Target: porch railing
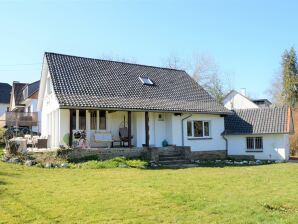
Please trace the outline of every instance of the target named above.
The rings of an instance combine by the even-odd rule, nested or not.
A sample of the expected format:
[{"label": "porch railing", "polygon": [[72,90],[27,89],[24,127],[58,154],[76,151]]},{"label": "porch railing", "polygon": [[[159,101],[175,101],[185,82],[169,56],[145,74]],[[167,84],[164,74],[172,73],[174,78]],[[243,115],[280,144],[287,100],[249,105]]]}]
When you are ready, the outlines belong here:
[{"label": "porch railing", "polygon": [[38,113],[36,112],[6,112],[5,117],[5,122],[7,127],[15,126],[19,127],[20,126],[29,126],[27,127],[37,126],[38,124]]}]

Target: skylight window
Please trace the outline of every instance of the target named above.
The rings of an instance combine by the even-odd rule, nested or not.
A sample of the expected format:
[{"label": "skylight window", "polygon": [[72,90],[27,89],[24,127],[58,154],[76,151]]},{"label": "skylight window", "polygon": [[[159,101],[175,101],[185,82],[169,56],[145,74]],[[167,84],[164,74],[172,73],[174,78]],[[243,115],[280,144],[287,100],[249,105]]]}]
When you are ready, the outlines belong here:
[{"label": "skylight window", "polygon": [[154,85],[153,81],[148,77],[139,77],[139,78],[143,84],[144,85]]}]

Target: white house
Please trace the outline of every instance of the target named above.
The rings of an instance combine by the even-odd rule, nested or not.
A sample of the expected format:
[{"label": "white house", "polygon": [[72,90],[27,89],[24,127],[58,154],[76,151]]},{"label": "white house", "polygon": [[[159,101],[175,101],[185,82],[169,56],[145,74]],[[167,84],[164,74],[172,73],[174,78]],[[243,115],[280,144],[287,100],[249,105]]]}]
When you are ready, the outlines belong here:
[{"label": "white house", "polygon": [[232,90],[224,97],[223,102],[224,106],[229,110],[240,109],[259,108],[259,106],[246,96],[246,91],[244,90],[241,91],[241,93],[234,90]]},{"label": "white house", "polygon": [[10,98],[11,90],[11,86],[9,84],[5,83],[0,83],[0,127],[6,126],[5,125],[5,114],[9,109]]},{"label": "white house", "polygon": [[14,126],[27,127],[36,132],[40,132],[41,128],[40,123],[41,113],[37,111],[37,107],[39,88],[39,81],[31,83],[25,83],[13,82],[10,98],[9,110],[6,114],[6,126]]},{"label": "white house", "polygon": [[94,59],[51,53],[45,53],[42,72],[38,102],[38,107],[42,112],[42,136],[48,136],[48,147],[56,147],[67,144],[71,145],[75,143],[74,133],[79,130],[86,130],[90,147],[97,147],[98,133],[111,133],[112,141],[117,144],[121,134],[120,130],[123,126],[128,128],[127,142],[129,147],[155,146],[160,147],[166,142],[171,145],[184,146],[191,146],[193,158],[203,153],[226,155],[226,142],[222,135],[224,131],[224,116],[232,113],[218,103],[184,71],[136,64]]}]

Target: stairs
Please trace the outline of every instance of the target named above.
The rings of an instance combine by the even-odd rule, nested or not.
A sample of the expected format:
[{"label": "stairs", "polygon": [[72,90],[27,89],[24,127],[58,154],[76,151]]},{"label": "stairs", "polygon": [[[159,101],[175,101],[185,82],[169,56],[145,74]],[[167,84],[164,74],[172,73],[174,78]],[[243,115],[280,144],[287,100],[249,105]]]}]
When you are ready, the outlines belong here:
[{"label": "stairs", "polygon": [[183,152],[176,150],[173,146],[172,148],[168,148],[164,150],[162,149],[160,150],[159,155],[159,164],[163,166],[173,165],[177,165],[188,164],[191,162],[185,158],[185,154]]}]

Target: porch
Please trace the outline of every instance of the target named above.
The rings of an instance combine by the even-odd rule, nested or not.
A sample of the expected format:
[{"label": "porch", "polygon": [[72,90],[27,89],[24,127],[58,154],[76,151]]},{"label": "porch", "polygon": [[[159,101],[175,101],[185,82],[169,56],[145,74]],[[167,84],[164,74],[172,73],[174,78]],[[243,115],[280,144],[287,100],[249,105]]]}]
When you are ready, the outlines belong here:
[{"label": "porch", "polygon": [[181,118],[180,114],[143,111],[129,111],[74,109],[59,109],[46,115],[47,124],[42,127],[46,129],[42,132],[49,137],[49,143],[48,147],[58,147],[62,145],[69,145],[74,148],[74,147],[78,146],[79,138],[75,135],[79,131],[85,131],[87,143],[83,148],[107,148],[112,147],[117,148],[122,147],[126,147],[130,148],[135,147],[159,147],[163,146],[163,143],[179,145],[181,144]]}]

